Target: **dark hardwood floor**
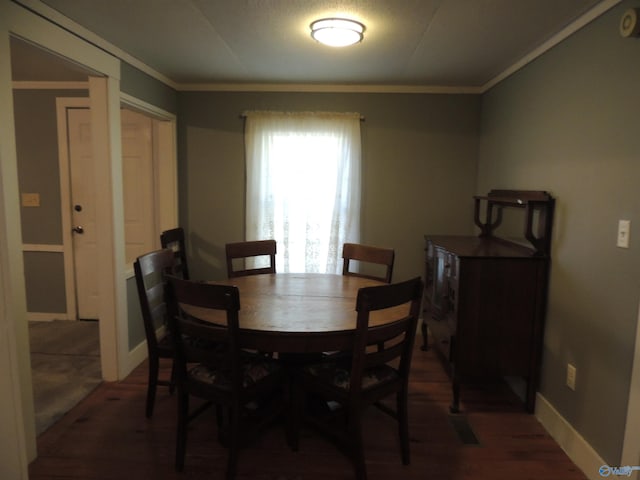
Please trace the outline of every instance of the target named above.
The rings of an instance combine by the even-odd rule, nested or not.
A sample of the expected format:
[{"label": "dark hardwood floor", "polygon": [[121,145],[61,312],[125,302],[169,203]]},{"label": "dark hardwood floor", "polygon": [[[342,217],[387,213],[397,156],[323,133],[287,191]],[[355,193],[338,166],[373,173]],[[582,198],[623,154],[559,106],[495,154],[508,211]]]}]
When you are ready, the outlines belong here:
[{"label": "dark hardwood floor", "polygon": [[[534,417],[524,412],[521,404],[505,385],[463,389],[462,405],[463,413],[455,416],[449,414],[450,385],[433,349],[427,352],[421,351],[417,342],[412,370],[410,404],[411,466],[402,466],[394,421],[375,409],[368,410],[365,425],[365,443],[368,473],[371,480],[410,479],[456,480],[460,479],[523,480],[585,480],[586,476],[575,466]],[[173,470],[174,450],[175,400],[165,389],[159,390],[154,418],[145,419],[146,364],[143,364],[121,383],[104,383],[57,423],[38,438],[38,457],[30,466],[30,480],[59,479],[105,480],[138,479],[201,479],[224,478],[226,451],[217,441],[214,413],[207,413],[192,425],[188,442],[185,472],[177,473]],[[313,431],[302,430],[300,452],[292,452],[287,446],[283,429],[275,426],[241,452],[237,478],[262,480],[353,479],[353,471],[350,463],[335,447]]]}]

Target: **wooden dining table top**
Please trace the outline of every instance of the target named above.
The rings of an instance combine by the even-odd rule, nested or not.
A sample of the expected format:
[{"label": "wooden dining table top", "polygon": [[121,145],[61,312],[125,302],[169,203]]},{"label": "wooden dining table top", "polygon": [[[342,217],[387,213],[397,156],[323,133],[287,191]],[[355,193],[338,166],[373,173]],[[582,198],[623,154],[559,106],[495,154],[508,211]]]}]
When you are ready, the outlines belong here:
[{"label": "wooden dining table top", "polygon": [[[363,287],[384,285],[379,281],[358,277],[333,274],[305,273],[278,273],[238,277],[213,283],[238,286],[240,297],[239,324],[241,344],[247,348],[254,348],[265,351],[292,352],[318,352],[330,350],[347,350],[352,343],[356,325],[357,314],[355,309],[358,290]],[[225,312],[189,307],[186,311],[197,318],[221,325],[226,324]],[[370,325],[384,323],[408,313],[408,306],[371,313]]]}]

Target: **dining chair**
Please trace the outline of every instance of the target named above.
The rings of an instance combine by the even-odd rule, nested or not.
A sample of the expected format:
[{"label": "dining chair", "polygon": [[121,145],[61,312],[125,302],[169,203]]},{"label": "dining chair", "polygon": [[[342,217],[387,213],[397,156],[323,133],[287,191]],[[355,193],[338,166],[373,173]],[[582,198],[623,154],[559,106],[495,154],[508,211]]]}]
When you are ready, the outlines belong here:
[{"label": "dining chair", "polygon": [[190,279],[186,251],[185,237],[183,228],[177,227],[172,229],[166,230],[161,233],[160,238],[162,248],[170,248],[174,253],[176,260],[174,267],[174,275],[178,276],[184,279]]},{"label": "dining chair", "polygon": [[[138,257],[134,262],[134,269],[138,295],[143,320],[147,346],[149,367],[146,406],[146,417],[150,418],[153,414],[157,385],[168,386],[172,394],[174,388],[175,364],[170,379],[159,379],[159,363],[161,358],[174,359],[174,350],[172,342],[169,337],[166,323],[167,315],[163,274],[174,269],[175,259],[173,252],[167,248],[151,252]],[[166,326],[163,332],[161,326]],[[162,333],[158,337],[158,331]]]},{"label": "dining chair", "polygon": [[[362,480],[367,479],[362,433],[363,413],[366,407],[374,405],[397,420],[403,464],[409,464],[410,458],[407,403],[409,374],[423,287],[421,277],[399,283],[360,288],[356,301],[357,321],[352,350],[349,355],[303,367],[294,373],[293,390],[294,419],[293,424],[293,448],[297,449],[299,445],[298,432],[302,416],[309,423],[332,438],[353,461],[357,479]],[[338,408],[329,409],[321,415],[303,412],[306,398],[321,398]],[[390,407],[380,401],[394,393],[396,398],[396,408]],[[381,344],[385,347],[381,350],[366,347]],[[381,314],[386,316],[381,323]]]},{"label": "dining chair", "polygon": [[[262,274],[276,273],[275,257],[276,253],[276,241],[272,239],[267,240],[249,241],[228,243],[225,245],[228,278],[232,278],[242,276]],[[265,267],[248,268],[243,264],[243,268],[235,269],[234,264],[234,260],[255,257],[262,257],[269,256],[269,265]]]},{"label": "dining chair", "polygon": [[[170,307],[170,324],[176,352],[176,379],[178,402],[175,467],[178,472],[184,469],[188,423],[199,415],[201,408],[190,412],[189,401],[192,396],[210,402],[218,408],[218,419],[219,435],[228,447],[227,478],[232,479],[236,475],[239,447],[254,433],[260,430],[284,411],[282,389],[285,385],[285,372],[277,360],[244,351],[239,339],[238,312],[240,308],[239,289],[234,286],[189,281],[168,275],[167,280],[167,300]],[[220,325],[198,318],[198,309],[220,310],[227,325]],[[210,344],[219,345],[217,349],[207,348]]]},{"label": "dining chair", "polygon": [[[393,249],[382,248],[373,246],[351,243],[345,243],[343,246],[342,256],[343,260],[343,275],[350,275],[382,281],[386,283],[391,283],[394,263],[395,253]],[[369,263],[379,265],[386,267],[384,275],[378,275],[349,270],[353,267],[352,261]]]}]

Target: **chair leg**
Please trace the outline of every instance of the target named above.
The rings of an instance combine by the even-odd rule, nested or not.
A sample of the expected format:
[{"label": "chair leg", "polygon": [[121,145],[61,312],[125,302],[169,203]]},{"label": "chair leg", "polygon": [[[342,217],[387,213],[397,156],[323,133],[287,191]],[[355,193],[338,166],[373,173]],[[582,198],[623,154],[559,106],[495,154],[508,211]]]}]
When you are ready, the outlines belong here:
[{"label": "chair leg", "polygon": [[170,394],[173,394],[175,390],[176,382],[176,361],[172,359],[172,366],[170,379],[169,384],[169,390]]},{"label": "chair leg", "polygon": [[149,358],[148,386],[147,390],[146,409],[146,417],[151,418],[153,414],[156,393],[158,380],[159,368],[159,363],[158,359],[153,359]]},{"label": "chair leg", "polygon": [[230,408],[229,417],[229,447],[227,467],[227,480],[231,480],[235,479],[237,467],[239,440],[240,433],[239,431],[240,427],[239,423],[240,417],[240,410],[238,406],[234,406]]},{"label": "chair leg", "polygon": [[304,406],[304,391],[295,385],[292,380],[289,384],[289,389],[290,391],[288,397],[290,399],[289,412],[285,413],[287,416],[289,445],[292,450],[296,452],[299,450],[299,433]]},{"label": "chair leg", "polygon": [[177,423],[176,446],[175,469],[180,472],[183,471],[184,467],[186,450],[187,432],[189,401],[188,394],[180,391],[178,392],[177,413]]},{"label": "chair leg", "polygon": [[410,447],[409,443],[408,420],[407,395],[406,389],[397,393],[397,416],[399,432],[399,436],[401,447],[402,461],[404,465],[408,465],[410,462]]},{"label": "chair leg", "polygon": [[358,480],[366,480],[367,476],[362,435],[361,417],[360,412],[355,412],[351,411],[349,417],[349,426],[348,424],[349,435],[352,445],[352,456],[355,468],[356,478]]},{"label": "chair leg", "polygon": [[219,432],[223,430],[224,424],[224,411],[222,406],[220,405],[216,405],[216,419],[217,427]]}]

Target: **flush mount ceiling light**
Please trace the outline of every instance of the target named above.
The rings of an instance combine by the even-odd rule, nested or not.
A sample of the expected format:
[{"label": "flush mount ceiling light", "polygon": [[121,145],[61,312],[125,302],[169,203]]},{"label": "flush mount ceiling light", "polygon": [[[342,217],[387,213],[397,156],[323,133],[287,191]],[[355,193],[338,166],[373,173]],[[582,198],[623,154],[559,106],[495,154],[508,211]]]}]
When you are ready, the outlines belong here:
[{"label": "flush mount ceiling light", "polygon": [[311,36],[317,41],[326,45],[334,47],[342,47],[352,45],[362,41],[365,28],[364,24],[352,20],[337,18],[327,18],[313,21],[310,26],[311,30]]}]

